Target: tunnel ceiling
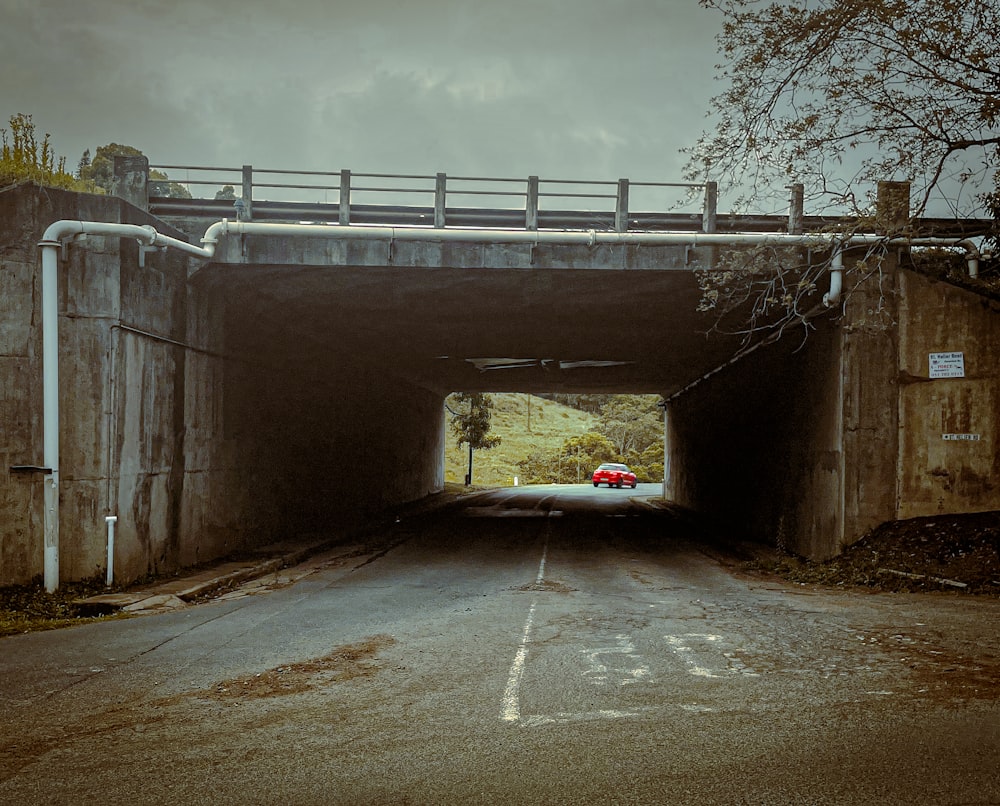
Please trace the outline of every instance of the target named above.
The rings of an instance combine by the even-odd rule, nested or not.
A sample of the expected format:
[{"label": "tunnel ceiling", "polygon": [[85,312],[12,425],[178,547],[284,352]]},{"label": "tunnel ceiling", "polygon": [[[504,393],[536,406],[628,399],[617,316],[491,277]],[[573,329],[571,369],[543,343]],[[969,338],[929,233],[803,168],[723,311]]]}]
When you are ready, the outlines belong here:
[{"label": "tunnel ceiling", "polygon": [[713,320],[696,311],[700,292],[693,272],[671,270],[483,269],[323,266],[216,265],[201,274],[224,289],[227,311],[228,350],[247,350],[276,366],[323,374],[347,365],[407,381],[435,391],[612,392],[671,394],[725,362],[737,347],[736,339],[705,335]]}]

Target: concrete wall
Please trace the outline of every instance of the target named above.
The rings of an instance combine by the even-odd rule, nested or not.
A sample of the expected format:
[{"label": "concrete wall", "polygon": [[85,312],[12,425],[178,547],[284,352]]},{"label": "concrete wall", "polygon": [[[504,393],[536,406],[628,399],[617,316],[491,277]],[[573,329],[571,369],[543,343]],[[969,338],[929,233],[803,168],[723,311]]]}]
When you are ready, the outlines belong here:
[{"label": "concrete wall", "polygon": [[727,367],[667,404],[666,466],[667,497],[753,536],[802,554],[829,556],[838,551],[844,516],[841,508],[843,460],[840,399],[842,349],[838,330],[824,325],[803,344],[794,335]]},{"label": "concrete wall", "polygon": [[[215,556],[229,547],[242,515],[237,508],[221,510],[200,491],[238,488],[231,446],[213,443],[200,463],[204,470],[193,479],[186,472],[188,449],[198,443],[198,428],[187,425],[210,420],[215,403],[211,378],[222,358],[191,359],[190,339],[221,355],[224,336],[207,315],[208,297],[195,299],[187,286],[187,259],[171,253],[146,255],[146,267],[139,267],[137,244],[117,238],[91,236],[66,248],[67,260],[59,263],[60,495],[60,576],[67,581],[105,573],[106,514],[119,515],[115,576],[122,580],[176,567],[188,555],[191,533],[186,524],[200,519],[199,512],[210,512],[227,527],[198,534],[202,556]],[[26,583],[42,571],[41,475],[7,472],[12,465],[42,465],[40,281],[39,239],[49,223],[62,218],[143,224],[159,222],[116,199],[23,186],[0,194],[0,281],[3,285],[0,348],[0,388],[4,389],[0,421],[0,584]]]},{"label": "concrete wall", "polygon": [[[1000,304],[970,292],[888,264],[850,297],[841,323],[826,322],[803,344],[794,336],[762,349],[702,382],[668,405],[666,496],[679,503],[709,514],[754,537],[816,560],[832,557],[878,524],[899,518],[1000,509],[1000,458],[996,446],[996,424],[1000,415],[1000,316]],[[929,353],[963,352],[966,377],[929,379]],[[968,438],[945,439],[945,434]]]},{"label": "concrete wall", "polygon": [[[912,272],[900,273],[901,299],[899,309],[899,418],[900,424],[898,506],[899,517],[1000,509],[1000,453],[997,446],[997,424],[1000,420],[1000,303]],[[962,352],[966,376],[959,378],[930,378],[929,354],[943,352]],[[943,435],[963,435],[962,439],[945,439]]]},{"label": "concrete wall", "polygon": [[[89,236],[85,243],[71,245],[59,269],[60,439],[60,575],[66,581],[105,573],[106,514],[117,514],[116,579],[122,581],[218,557],[238,548],[291,535],[341,513],[343,525],[355,524],[371,513],[440,489],[443,482],[443,401],[436,395],[382,378],[335,359],[310,371],[295,365],[292,342],[257,354],[249,334],[254,323],[241,322],[223,287],[188,282],[189,260],[173,252],[149,254],[141,268],[135,242]],[[41,574],[43,565],[42,475],[9,471],[10,466],[42,465],[40,282],[39,238],[51,221],[69,219],[164,225],[117,199],[22,186],[0,195],[0,585],[25,583]]]}]

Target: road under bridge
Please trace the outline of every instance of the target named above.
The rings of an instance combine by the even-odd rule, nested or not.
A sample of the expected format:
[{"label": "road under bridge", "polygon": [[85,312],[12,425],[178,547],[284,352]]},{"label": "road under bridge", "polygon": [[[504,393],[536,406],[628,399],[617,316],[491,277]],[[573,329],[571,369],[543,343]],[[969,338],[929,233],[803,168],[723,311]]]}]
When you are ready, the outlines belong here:
[{"label": "road under bridge", "polygon": [[[321,528],[355,528],[373,514],[438,491],[443,484],[444,396],[454,390],[660,393],[666,397],[666,496],[811,557],[831,556],[872,526],[895,517],[1000,508],[994,440],[1000,395],[993,357],[1000,348],[996,303],[897,267],[891,252],[878,289],[859,289],[847,303],[843,324],[825,318],[806,342],[784,340],[732,363],[739,340],[706,335],[712,321],[696,311],[699,291],[693,268],[711,266],[713,241],[660,238],[628,232],[505,232],[327,226],[268,230],[243,221],[215,229],[210,260],[102,233],[58,247],[59,475],[46,466],[41,409],[42,343],[37,242],[52,221],[73,220],[148,225],[181,241],[186,234],[120,200],[23,187],[0,195],[6,233],[1,254],[12,293],[5,296],[4,372],[7,476],[0,498],[0,584],[24,581],[41,572],[52,529],[45,493],[58,485],[58,579],[79,579],[106,568],[105,518],[117,517],[116,578],[127,579],[216,557],[252,543]],[[928,355],[961,355],[962,375],[933,376]],[[865,327],[867,311],[877,304],[890,305],[894,328]]]}]

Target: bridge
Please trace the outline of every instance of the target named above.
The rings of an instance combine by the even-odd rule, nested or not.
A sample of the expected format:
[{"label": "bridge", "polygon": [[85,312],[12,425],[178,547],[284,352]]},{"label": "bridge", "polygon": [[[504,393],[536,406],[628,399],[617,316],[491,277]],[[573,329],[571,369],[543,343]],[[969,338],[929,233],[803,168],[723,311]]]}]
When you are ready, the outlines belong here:
[{"label": "bridge", "polygon": [[[45,568],[47,582],[84,577],[106,566],[105,518],[119,530],[113,558],[119,579],[190,564],[256,542],[337,522],[345,526],[442,488],[445,395],[451,391],[655,392],[665,396],[666,495],[811,557],[830,556],[882,521],[913,515],[998,508],[992,472],[997,377],[991,358],[999,344],[994,304],[971,292],[934,282],[906,268],[906,249],[915,243],[955,244],[981,231],[983,221],[913,221],[907,236],[838,232],[841,222],[806,216],[793,191],[788,216],[742,217],[718,214],[715,187],[629,181],[592,182],[316,173],[308,189],[281,184],[268,194],[335,193],[336,201],[259,199],[262,172],[243,166],[237,183],[221,182],[215,167],[198,181],[172,172],[168,183],[233,189],[232,198],[181,199],[161,192],[143,160],[122,159],[117,167],[119,199],[19,188],[0,195],[9,231],[3,250],[19,293],[7,295],[4,387],[20,390],[5,403],[16,428],[4,450],[10,472],[0,502],[4,551],[0,580],[21,581]],[[834,305],[855,246],[885,245],[880,285],[860,287],[845,303],[843,323],[820,316],[807,343],[783,341],[734,361],[741,339],[706,335],[712,321],[696,310],[700,293],[693,269],[711,269],[717,250],[764,243],[834,256],[826,305]],[[641,211],[634,200],[639,191],[694,193],[699,209]],[[45,383],[42,355],[54,337],[38,323],[58,321],[58,392]],[[962,376],[932,377],[928,355],[961,355]],[[358,203],[365,193],[427,195],[424,204]],[[463,207],[448,202],[461,191],[489,201],[517,199],[508,206]],[[868,327],[879,305],[898,327]],[[47,275],[59,281],[58,306],[45,293]],[[41,298],[38,289],[38,242],[42,242]]]}]

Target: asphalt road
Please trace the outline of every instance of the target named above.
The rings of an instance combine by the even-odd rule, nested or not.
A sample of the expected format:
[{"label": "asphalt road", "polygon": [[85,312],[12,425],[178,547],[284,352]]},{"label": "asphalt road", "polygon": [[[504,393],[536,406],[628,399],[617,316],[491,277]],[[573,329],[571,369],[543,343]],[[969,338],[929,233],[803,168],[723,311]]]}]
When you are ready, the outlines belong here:
[{"label": "asphalt road", "polygon": [[659,487],[619,490],[586,486],[513,489],[468,499],[463,507],[405,520],[389,528],[392,550],[346,562],[319,557],[299,581],[263,594],[213,602],[170,613],[0,640],[0,803],[261,804],[615,803],[712,804],[998,804],[1000,795],[1000,600],[948,594],[873,594],[810,588],[747,576],[692,536],[689,526],[641,500]]}]

